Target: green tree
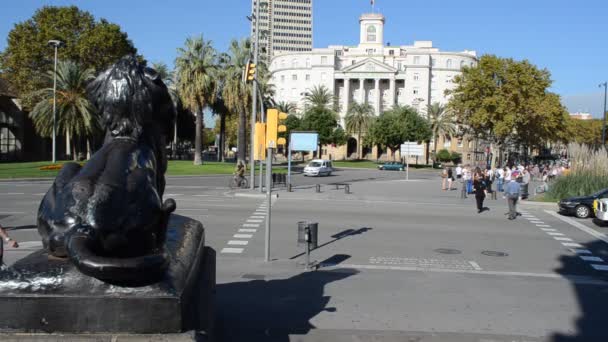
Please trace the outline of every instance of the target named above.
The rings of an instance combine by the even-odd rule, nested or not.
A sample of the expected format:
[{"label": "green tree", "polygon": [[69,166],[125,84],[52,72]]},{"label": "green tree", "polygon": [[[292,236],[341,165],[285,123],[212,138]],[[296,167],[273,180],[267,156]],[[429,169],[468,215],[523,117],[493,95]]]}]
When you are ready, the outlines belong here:
[{"label": "green tree", "polygon": [[289,114],[293,114],[296,112],[297,108],[297,107],[294,103],[290,102],[279,101],[281,102],[277,103],[276,108],[280,111]]},{"label": "green tree", "polygon": [[375,145],[375,144],[389,147],[393,152],[393,156],[403,142],[409,141],[422,142],[430,139],[432,133],[427,120],[421,117],[416,110],[410,107],[396,107],[388,111],[381,113],[370,126],[366,140],[369,144]]},{"label": "green tree", "polygon": [[456,132],[456,126],[454,122],[454,118],[451,113],[446,106],[436,102],[428,106],[427,111],[428,118],[431,131],[434,142],[433,155],[436,155],[437,151],[437,145],[439,136],[449,137],[453,136]]},{"label": "green tree", "polygon": [[337,113],[327,108],[313,107],[306,112],[301,120],[299,127],[300,129],[308,131],[314,131],[318,133],[318,148],[320,153],[321,146],[329,144],[343,144],[345,141],[345,135],[343,130],[339,126]]},{"label": "green tree", "polygon": [[196,115],[195,148],[194,165],[202,165],[202,154],[203,110],[208,106],[215,101],[216,91],[216,84],[215,80],[216,70],[216,58],[217,54],[210,41],[206,41],[202,36],[187,38],[183,48],[178,48],[178,56],[175,61],[176,69],[176,74],[178,81],[177,88],[184,106]]},{"label": "green tree", "polygon": [[333,102],[333,96],[327,87],[323,85],[319,86],[314,86],[310,91],[306,93],[304,97],[304,101],[309,110],[315,110],[320,111],[331,110],[331,106]]},{"label": "green tree", "polygon": [[441,150],[437,152],[437,160],[443,162],[453,161],[452,160],[452,154],[446,149],[441,149]]},{"label": "green tree", "polygon": [[58,60],[71,60],[79,64],[84,68],[92,68],[96,73],[104,69],[126,54],[135,54],[136,50],[126,34],[120,30],[119,26],[102,19],[98,21],[88,12],[82,11],[75,6],[63,7],[46,6],[37,10],[30,19],[16,24],[8,34],[7,47],[0,55],[0,71],[5,79],[9,79],[27,108],[32,107],[38,100],[32,96],[39,90],[46,86],[44,75],[49,70],[53,68],[54,60],[54,49],[48,45],[48,41],[54,39],[62,41],[66,44],[58,50]]},{"label": "green tree", "polygon": [[532,147],[541,145],[541,143],[558,139],[566,128],[567,112],[560,102],[559,96],[548,91],[551,85],[550,74],[546,69],[539,69],[526,60],[518,61],[508,58],[502,58],[492,55],[485,55],[480,58],[478,65],[474,67],[464,67],[461,75],[454,77],[456,87],[447,93],[452,95],[449,106],[454,112],[458,122],[467,126],[478,136],[501,146],[508,140]]},{"label": "green tree", "polygon": [[346,131],[349,133],[357,133],[358,151],[358,156],[360,160],[362,157],[362,148],[363,144],[361,139],[362,133],[367,131],[373,120],[374,116],[374,109],[370,104],[366,103],[361,104],[354,102],[350,107],[345,117],[345,121]]},{"label": "green tree", "polygon": [[[99,119],[87,98],[86,85],[94,76],[93,70],[82,66],[72,61],[59,61],[57,67],[57,72],[49,71],[46,75],[47,84],[52,84],[54,75],[57,77],[56,107],[57,133],[66,135],[66,154],[72,154],[76,159],[76,153],[71,153],[70,142],[76,136],[86,139],[88,147],[90,144],[90,140],[100,129]],[[53,86],[37,91],[40,100],[29,114],[36,130],[39,135],[45,137],[52,137],[53,127]]]},{"label": "green tree", "polygon": [[153,62],[152,64],[152,68],[157,72],[159,76],[165,84],[168,87],[173,84],[173,73],[169,68],[166,63],[162,62]]},{"label": "green tree", "polygon": [[564,140],[581,144],[597,147],[601,146],[602,127],[603,121],[598,119],[586,120],[580,120],[568,118],[567,123],[567,132]]},{"label": "green tree", "polygon": [[250,83],[246,83],[242,81],[242,74],[251,55],[251,44],[249,39],[243,39],[239,40],[233,39],[230,44],[229,48],[229,52],[225,57],[226,65],[222,68],[221,77],[223,80],[222,97],[226,106],[230,112],[238,115],[237,155],[238,161],[245,162],[247,149],[247,126],[252,100],[252,87]]}]

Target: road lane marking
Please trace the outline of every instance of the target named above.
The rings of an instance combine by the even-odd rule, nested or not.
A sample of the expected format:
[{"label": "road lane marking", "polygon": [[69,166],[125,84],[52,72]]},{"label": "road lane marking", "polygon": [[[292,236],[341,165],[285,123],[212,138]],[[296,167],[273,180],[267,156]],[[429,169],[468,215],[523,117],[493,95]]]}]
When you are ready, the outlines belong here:
[{"label": "road lane marking", "polygon": [[255,219],[249,219],[245,222],[252,223],[259,223],[263,222],[263,220]]},{"label": "road lane marking", "polygon": [[255,219],[263,219],[266,217],[262,216],[250,216],[250,218]]},{"label": "road lane marking", "polygon": [[23,195],[26,193],[0,193],[0,195]]},{"label": "road lane marking", "polygon": [[604,260],[602,258],[593,256],[579,256],[582,260],[596,262],[603,262]]},{"label": "road lane marking", "polygon": [[555,232],[556,230],[557,229],[549,228],[542,228],[540,229],[546,232]]},{"label": "road lane marking", "polygon": [[569,242],[564,242],[561,244],[567,247],[573,247],[582,248],[583,246],[581,244]]},{"label": "road lane marking", "polygon": [[574,241],[570,238],[564,237],[554,237],[555,240],[560,241],[567,241],[571,242]]},{"label": "road lane marking", "polygon": [[573,252],[573,253],[580,254],[592,254],[591,251],[590,251],[586,249],[571,249],[569,250]]},{"label": "road lane marking", "polygon": [[595,269],[601,271],[608,271],[608,265],[603,265],[595,264],[590,265]]},{"label": "road lane marking", "polygon": [[231,240],[226,244],[231,245],[247,245],[248,243],[248,241],[242,240]]},{"label": "road lane marking", "polygon": [[183,194],[166,194],[163,196],[172,197],[183,196]]},{"label": "road lane marking", "polygon": [[234,234],[233,237],[236,238],[247,239],[252,238],[253,235],[251,234]]},{"label": "road lane marking", "polygon": [[239,229],[238,231],[242,233],[253,233],[257,232],[257,229]]},{"label": "road lane marking", "polygon": [[552,227],[550,225],[544,224],[536,224],[537,227]]},{"label": "road lane marking", "polygon": [[244,249],[242,248],[223,248],[221,251],[221,253],[230,254],[238,254],[242,253]]},{"label": "road lane marking", "polygon": [[480,271],[483,269],[479,266],[479,264],[473,261],[468,261],[469,263],[475,270]]},{"label": "road lane marking", "polygon": [[245,227],[249,227],[256,228],[260,226],[259,224],[252,224],[246,223],[241,226]]},{"label": "road lane marking", "polygon": [[534,220],[530,221],[531,223],[536,224],[544,224],[544,222],[542,221],[535,221]]},{"label": "road lane marking", "polygon": [[568,223],[573,226],[605,242],[606,243],[608,243],[608,238],[605,234],[598,232],[591,228],[590,228],[585,225],[575,221],[569,218],[563,217],[560,215],[554,212],[547,210],[543,210],[547,213],[559,219],[564,222]]},{"label": "road lane marking", "polygon": [[563,233],[553,232],[547,232],[548,235],[555,236],[564,236],[564,234]]}]

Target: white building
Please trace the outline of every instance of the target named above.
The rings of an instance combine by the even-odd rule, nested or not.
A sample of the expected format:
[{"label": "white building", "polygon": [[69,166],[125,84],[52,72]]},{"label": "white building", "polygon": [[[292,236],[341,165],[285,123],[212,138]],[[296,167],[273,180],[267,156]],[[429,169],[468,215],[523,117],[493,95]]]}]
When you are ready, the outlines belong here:
[{"label": "white building", "polygon": [[339,104],[341,116],[344,116],[351,102],[367,102],[373,105],[377,114],[396,105],[407,105],[423,109],[430,103],[437,102],[444,103],[448,100],[443,91],[453,88],[452,78],[460,73],[461,67],[474,65],[477,60],[475,51],[444,52],[433,46],[432,41],[415,41],[413,45],[390,46],[384,45],[383,34],[385,19],[382,14],[373,13],[360,16],[360,43],[356,46],[345,46],[339,45],[313,49],[309,52],[287,52],[275,54],[270,63],[271,82],[275,87],[275,101],[295,103],[300,110],[304,107],[303,98],[305,93],[315,86],[323,85],[333,92]]},{"label": "white building", "polygon": [[573,119],[584,120],[589,120],[593,119],[592,115],[590,113],[584,112],[578,112],[574,113],[569,113],[571,118]]},{"label": "white building", "polygon": [[[297,52],[310,51],[312,48],[312,40],[313,36],[312,23],[313,19],[312,10],[312,0],[252,0],[252,13],[256,13],[258,3],[261,5],[260,10],[260,52],[263,59],[281,52]],[[254,41],[255,33],[255,17],[252,23],[252,41]]]}]

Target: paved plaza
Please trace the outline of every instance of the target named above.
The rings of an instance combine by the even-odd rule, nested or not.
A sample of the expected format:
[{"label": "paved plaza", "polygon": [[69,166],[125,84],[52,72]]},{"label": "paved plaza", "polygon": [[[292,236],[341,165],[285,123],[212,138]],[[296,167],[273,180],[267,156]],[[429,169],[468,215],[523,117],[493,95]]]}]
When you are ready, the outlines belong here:
[{"label": "paved plaza", "polygon": [[[608,240],[602,229],[590,221],[564,217],[556,213],[556,204],[523,204],[518,208],[522,215],[513,221],[507,221],[505,200],[485,200],[489,210],[478,215],[473,196],[461,200],[459,191],[442,191],[438,171],[413,169],[407,182],[403,172],[343,169],[335,177],[309,178],[294,174],[295,192],[280,188],[272,194],[271,262],[264,262],[266,203],[260,192],[243,191],[235,192],[226,188],[228,176],[168,178],[166,196],[175,198],[178,206],[176,214],[192,217],[203,222],[206,229],[206,244],[217,250],[217,333],[219,341],[423,341],[608,341],[603,322],[608,312]],[[50,181],[0,182],[0,221],[21,244],[20,250],[6,250],[5,262],[11,263],[41,247],[35,227],[37,206]],[[318,270],[305,272],[303,248],[297,245],[297,221],[319,222],[319,247],[311,253]],[[350,194],[331,183],[350,183]],[[316,183],[322,184],[320,194],[315,191]]]}]

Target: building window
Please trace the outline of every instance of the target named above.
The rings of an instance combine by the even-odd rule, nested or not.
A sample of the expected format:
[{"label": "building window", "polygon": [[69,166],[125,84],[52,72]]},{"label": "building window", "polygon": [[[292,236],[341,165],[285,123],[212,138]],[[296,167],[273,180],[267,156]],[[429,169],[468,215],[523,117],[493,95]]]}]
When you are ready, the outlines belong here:
[{"label": "building window", "polygon": [[460,68],[463,68],[465,66],[465,62],[463,61],[461,61],[460,64]]},{"label": "building window", "polygon": [[284,82],[285,80],[285,75],[281,75],[281,82]]},{"label": "building window", "polygon": [[324,81],[326,80],[326,73],[321,73],[321,80]]},{"label": "building window", "polygon": [[327,56],[321,56],[321,65],[326,65],[327,63]]},{"label": "building window", "polygon": [[414,63],[415,65],[420,64],[420,56],[414,56]]},{"label": "building window", "polygon": [[307,80],[305,81],[310,81],[311,77],[310,78],[310,74],[306,74],[305,79]]},{"label": "building window", "polygon": [[463,140],[464,139],[460,138],[457,140],[457,146],[460,148],[464,147],[463,146]]},{"label": "building window", "polygon": [[473,141],[471,140],[469,140],[468,147],[470,149],[474,148],[473,147]]},{"label": "building window", "polygon": [[353,60],[352,61],[351,65],[353,65],[357,62],[354,60]]},{"label": "building window", "polygon": [[310,65],[310,60],[308,57],[306,60],[306,67],[309,68],[310,68],[311,64]]},{"label": "building window", "polygon": [[402,64],[403,63],[399,62],[397,64],[397,69],[400,70],[401,70],[402,66]]},{"label": "building window", "polygon": [[292,80],[295,81],[297,81],[297,75],[295,74],[292,75]]},{"label": "building window", "polygon": [[435,58],[431,58],[431,66],[433,66],[433,68],[436,64],[436,59]]},{"label": "building window", "polygon": [[450,59],[449,58],[446,62],[446,67],[448,68],[452,68],[452,60]]},{"label": "building window", "polygon": [[392,50],[389,50],[389,56],[394,56],[394,52],[396,51]]},{"label": "building window", "polygon": [[418,81],[420,77],[419,73],[414,73],[413,78],[414,81]]},{"label": "building window", "polygon": [[418,95],[419,93],[419,89],[418,87],[414,87],[413,89],[413,93],[414,95]]},{"label": "building window", "polygon": [[367,41],[370,42],[375,42],[376,40],[376,27],[373,25],[371,25],[367,27]]},{"label": "building window", "polygon": [[451,138],[445,138],[444,143],[444,147],[446,148],[450,148],[451,146]]}]

